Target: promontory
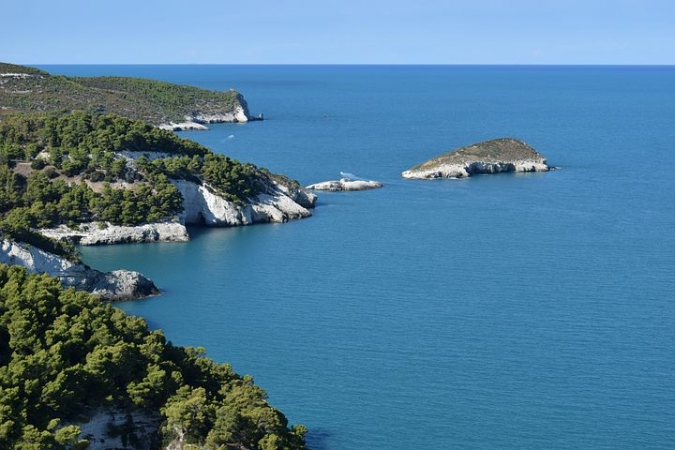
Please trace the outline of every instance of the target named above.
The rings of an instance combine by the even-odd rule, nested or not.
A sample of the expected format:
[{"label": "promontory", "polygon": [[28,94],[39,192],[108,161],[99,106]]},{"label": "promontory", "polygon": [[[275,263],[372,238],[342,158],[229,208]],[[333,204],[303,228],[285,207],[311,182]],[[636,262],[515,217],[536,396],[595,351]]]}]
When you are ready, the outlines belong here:
[{"label": "promontory", "polygon": [[94,113],[109,113],[135,120],[142,120],[150,124],[175,131],[190,129],[207,129],[206,123],[244,122],[261,119],[262,115],[251,117],[244,97],[236,90],[215,91],[184,85],[178,85],[156,80],[127,77],[106,76],[102,77],[70,77],[54,75],[36,68],[0,62],[0,116],[18,112],[60,112],[78,110]]},{"label": "promontory", "polygon": [[474,144],[448,152],[402,172],[402,178],[413,179],[460,178],[469,177],[476,174],[489,174],[505,172],[535,172],[548,171],[552,169],[547,163],[546,159],[532,147],[520,140],[512,138],[500,138]]}]

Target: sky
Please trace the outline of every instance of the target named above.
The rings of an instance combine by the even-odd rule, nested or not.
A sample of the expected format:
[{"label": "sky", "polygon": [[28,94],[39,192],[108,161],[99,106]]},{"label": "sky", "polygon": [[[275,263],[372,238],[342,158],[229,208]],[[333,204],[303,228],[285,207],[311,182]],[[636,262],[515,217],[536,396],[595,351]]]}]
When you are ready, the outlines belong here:
[{"label": "sky", "polygon": [[332,0],[202,0],[190,2],[179,0],[6,0],[0,16],[0,61],[21,64],[642,64],[675,65],[675,0]]}]

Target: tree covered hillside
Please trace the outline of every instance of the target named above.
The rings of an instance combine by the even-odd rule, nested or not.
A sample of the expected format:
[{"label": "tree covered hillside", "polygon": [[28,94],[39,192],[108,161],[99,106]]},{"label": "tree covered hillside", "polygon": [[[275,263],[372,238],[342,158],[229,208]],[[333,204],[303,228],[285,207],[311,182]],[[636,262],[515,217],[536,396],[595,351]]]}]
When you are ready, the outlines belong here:
[{"label": "tree covered hillside", "polygon": [[134,225],[171,219],[182,210],[182,196],[170,180],[189,180],[200,184],[204,182],[220,196],[240,204],[259,193],[263,182],[270,175],[251,164],[243,164],[226,156],[214,153],[197,143],[177,137],[174,133],[159,129],[141,121],[134,121],[118,116],[77,112],[70,114],[24,114],[7,116],[0,123],[0,215],[3,231],[19,239],[26,229],[52,227],[62,224],[75,226],[79,223],[98,221],[124,225]]},{"label": "tree covered hillside", "polygon": [[55,76],[41,70],[29,67],[4,63],[0,63],[0,115],[22,112],[56,112],[80,110],[99,113],[111,113],[134,119],[140,119],[156,125],[171,122],[180,122],[195,115],[221,115],[230,114],[239,109],[248,114],[247,105],[242,95],[233,90],[224,92],[207,90],[189,86],[184,86],[153,80],[123,77],[75,77]]},{"label": "tree covered hillside", "polygon": [[[120,411],[128,417],[123,426],[108,428],[108,437],[119,436],[130,447],[157,448],[170,442],[193,443],[204,449],[230,449],[291,450],[304,448],[304,426],[289,428],[285,416],[267,403],[265,392],[254,384],[250,377],[237,375],[228,365],[215,363],[203,356],[203,350],[173,346],[160,331],[149,331],[143,319],[126,315],[121,311],[84,293],[61,289],[57,280],[43,275],[29,275],[22,267],[0,265],[0,449],[85,449],[90,438],[82,435],[80,426],[98,412]],[[149,436],[140,430],[137,417],[156,417],[161,425]]]}]

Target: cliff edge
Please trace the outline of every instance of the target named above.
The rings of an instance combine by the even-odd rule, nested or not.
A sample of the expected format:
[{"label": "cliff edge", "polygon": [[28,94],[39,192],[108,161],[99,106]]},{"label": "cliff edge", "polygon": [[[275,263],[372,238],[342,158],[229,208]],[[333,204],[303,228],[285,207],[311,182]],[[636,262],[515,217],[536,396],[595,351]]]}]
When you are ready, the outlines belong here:
[{"label": "cliff edge", "polygon": [[109,272],[101,272],[84,265],[73,263],[65,259],[23,243],[19,243],[3,237],[0,241],[0,263],[22,265],[31,273],[45,273],[59,279],[64,287],[71,287],[97,295],[103,300],[114,301],[136,299],[159,294],[159,291],[151,280],[134,271],[120,270]]}]

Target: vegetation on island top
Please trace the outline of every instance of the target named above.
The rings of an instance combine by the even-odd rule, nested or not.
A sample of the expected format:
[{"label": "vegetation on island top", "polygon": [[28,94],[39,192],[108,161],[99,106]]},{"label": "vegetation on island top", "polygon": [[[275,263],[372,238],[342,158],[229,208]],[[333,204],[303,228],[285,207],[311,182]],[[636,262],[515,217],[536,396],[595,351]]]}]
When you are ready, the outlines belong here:
[{"label": "vegetation on island top", "polygon": [[[43,247],[47,238],[40,238],[30,229],[54,227],[63,224],[74,227],[81,223],[96,221],[122,225],[134,225],[171,219],[182,211],[183,197],[170,180],[189,180],[200,184],[204,182],[219,195],[240,205],[259,193],[270,173],[250,164],[243,164],[224,155],[213,153],[205,147],[192,141],[180,138],[170,131],[162,130],[141,121],[134,121],[118,116],[77,112],[70,114],[20,114],[4,117],[0,124],[0,225],[6,235]],[[57,246],[48,250],[64,254]],[[65,249],[66,256],[74,256]]]},{"label": "vegetation on island top", "polygon": [[0,63],[0,115],[22,112],[56,112],[80,110],[98,113],[111,113],[136,120],[140,119],[156,125],[171,122],[180,122],[198,113],[210,115],[231,114],[240,107],[247,110],[246,102],[240,94],[233,90],[223,92],[207,90],[191,86],[183,86],[160,81],[125,77],[74,77],[56,76],[35,68],[5,63]]},{"label": "vegetation on island top", "polygon": [[409,170],[422,170],[445,164],[461,164],[470,163],[476,161],[492,162],[509,161],[530,160],[545,161],[544,157],[533,148],[524,142],[513,138],[499,138],[478,143],[467,146],[445,153],[413,167]]},{"label": "vegetation on island top", "polygon": [[[77,425],[85,422],[97,412],[122,411],[127,417],[126,424],[116,429],[108,429],[109,434],[121,436],[126,447],[157,448],[177,439],[204,449],[228,449],[291,450],[304,448],[304,426],[289,427],[283,414],[269,405],[264,391],[253,383],[251,377],[237,375],[228,364],[218,364],[203,356],[203,350],[173,346],[160,331],[149,331],[145,320],[130,316],[86,293],[62,289],[57,279],[42,275],[30,275],[21,267],[0,265],[0,448],[28,450],[55,449],[85,449],[90,442]],[[133,418],[143,414],[156,417],[161,424],[150,445],[140,435]]]}]

